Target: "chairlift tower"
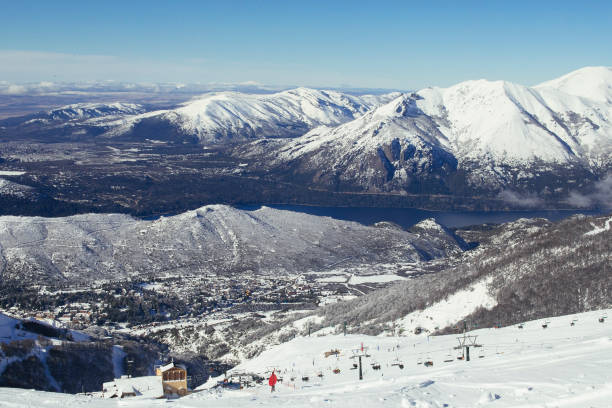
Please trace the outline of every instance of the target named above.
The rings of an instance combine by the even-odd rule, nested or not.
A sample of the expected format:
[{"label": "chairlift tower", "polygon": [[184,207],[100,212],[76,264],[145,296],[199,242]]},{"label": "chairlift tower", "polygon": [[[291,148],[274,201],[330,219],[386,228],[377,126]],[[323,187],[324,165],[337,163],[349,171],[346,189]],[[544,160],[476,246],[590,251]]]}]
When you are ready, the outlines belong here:
[{"label": "chairlift tower", "polygon": [[464,331],[463,336],[457,338],[459,345],[454,348],[458,350],[462,350],[463,356],[465,361],[470,361],[470,347],[482,347],[482,345],[476,342],[478,336],[474,335],[467,335],[466,330],[466,324],[464,321]]},{"label": "chairlift tower", "polygon": [[363,380],[362,357],[366,357],[370,356],[367,353],[368,347],[364,347],[362,342],[360,349],[354,350],[353,349],[354,356],[352,357],[358,357],[359,371],[359,380]]},{"label": "chairlift tower", "polygon": [[127,362],[127,372],[128,378],[132,378],[132,369],[134,361],[130,359],[128,359]]}]

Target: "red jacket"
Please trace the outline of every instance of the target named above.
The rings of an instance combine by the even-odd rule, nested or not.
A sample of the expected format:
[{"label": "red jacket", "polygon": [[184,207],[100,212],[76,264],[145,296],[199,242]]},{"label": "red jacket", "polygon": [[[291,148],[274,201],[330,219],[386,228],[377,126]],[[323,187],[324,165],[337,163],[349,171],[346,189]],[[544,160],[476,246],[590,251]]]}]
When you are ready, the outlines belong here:
[{"label": "red jacket", "polygon": [[274,372],[273,372],[271,376],[269,378],[269,385],[274,387],[277,382],[277,377]]}]

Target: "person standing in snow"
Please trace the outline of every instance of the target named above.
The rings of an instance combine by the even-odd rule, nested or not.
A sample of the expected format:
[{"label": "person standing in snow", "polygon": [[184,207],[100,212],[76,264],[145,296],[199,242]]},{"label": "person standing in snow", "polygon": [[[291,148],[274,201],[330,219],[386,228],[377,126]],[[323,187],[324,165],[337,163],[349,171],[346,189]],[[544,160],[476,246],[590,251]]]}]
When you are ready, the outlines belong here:
[{"label": "person standing in snow", "polygon": [[274,370],[269,378],[269,384],[271,387],[271,392],[274,392],[275,390],[275,386],[277,382],[277,377]]}]

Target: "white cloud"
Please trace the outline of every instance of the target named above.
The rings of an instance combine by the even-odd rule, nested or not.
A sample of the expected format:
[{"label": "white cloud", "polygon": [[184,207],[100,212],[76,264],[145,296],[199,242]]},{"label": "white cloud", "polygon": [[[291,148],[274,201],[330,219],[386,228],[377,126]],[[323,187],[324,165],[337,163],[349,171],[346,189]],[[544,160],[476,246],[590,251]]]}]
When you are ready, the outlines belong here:
[{"label": "white cloud", "polygon": [[249,78],[243,78],[250,73],[242,69],[238,75],[228,70],[225,75],[236,81],[232,82],[214,81],[209,81],[213,77],[208,68],[214,64],[201,58],[192,58],[182,61],[153,61],[144,59],[103,55],[84,55],[31,51],[0,50],[0,95],[52,94],[62,92],[102,92],[117,91],[202,93],[212,91],[229,90],[262,92],[286,89],[290,86],[266,86]]},{"label": "white cloud", "polygon": [[597,206],[608,209],[612,207],[612,173],[609,174],[601,180],[595,183],[593,191],[587,194],[583,194],[575,191],[571,191],[566,201],[567,203],[576,207],[584,208]]},{"label": "white cloud", "polygon": [[498,197],[507,203],[512,205],[516,207],[529,208],[535,208],[543,205],[545,200],[543,200],[535,194],[520,194],[517,192],[510,190],[504,190],[499,193]]}]

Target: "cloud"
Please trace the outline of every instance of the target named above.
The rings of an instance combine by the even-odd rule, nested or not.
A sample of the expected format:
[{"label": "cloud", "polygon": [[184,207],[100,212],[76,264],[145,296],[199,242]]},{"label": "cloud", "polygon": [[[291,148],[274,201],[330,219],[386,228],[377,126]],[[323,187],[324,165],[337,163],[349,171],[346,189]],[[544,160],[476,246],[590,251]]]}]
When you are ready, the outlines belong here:
[{"label": "cloud", "polygon": [[0,93],[8,95],[19,95],[24,94],[27,92],[27,88],[23,86],[14,84],[8,84],[4,89],[0,89]]},{"label": "cloud", "polygon": [[590,193],[585,194],[575,191],[571,191],[565,202],[573,206],[581,208],[596,207],[600,207],[608,209],[612,208],[612,173],[607,175],[602,179],[594,184],[593,191]]},{"label": "cloud", "polygon": [[533,208],[541,206],[544,204],[544,200],[539,197],[535,194],[531,193],[527,194],[521,194],[517,192],[510,190],[503,190],[498,194],[498,198],[513,206],[517,207],[528,208]]},{"label": "cloud", "polygon": [[267,92],[287,89],[289,86],[266,86],[245,76],[251,74],[243,69],[238,73],[233,73],[231,68],[223,72],[235,82],[224,82],[211,71],[220,69],[219,65],[201,58],[192,58],[184,60],[158,61],[133,57],[124,57],[108,55],[83,55],[34,51],[0,50],[0,95],[33,95],[75,92],[162,92],[199,93],[228,90],[255,92]]}]

